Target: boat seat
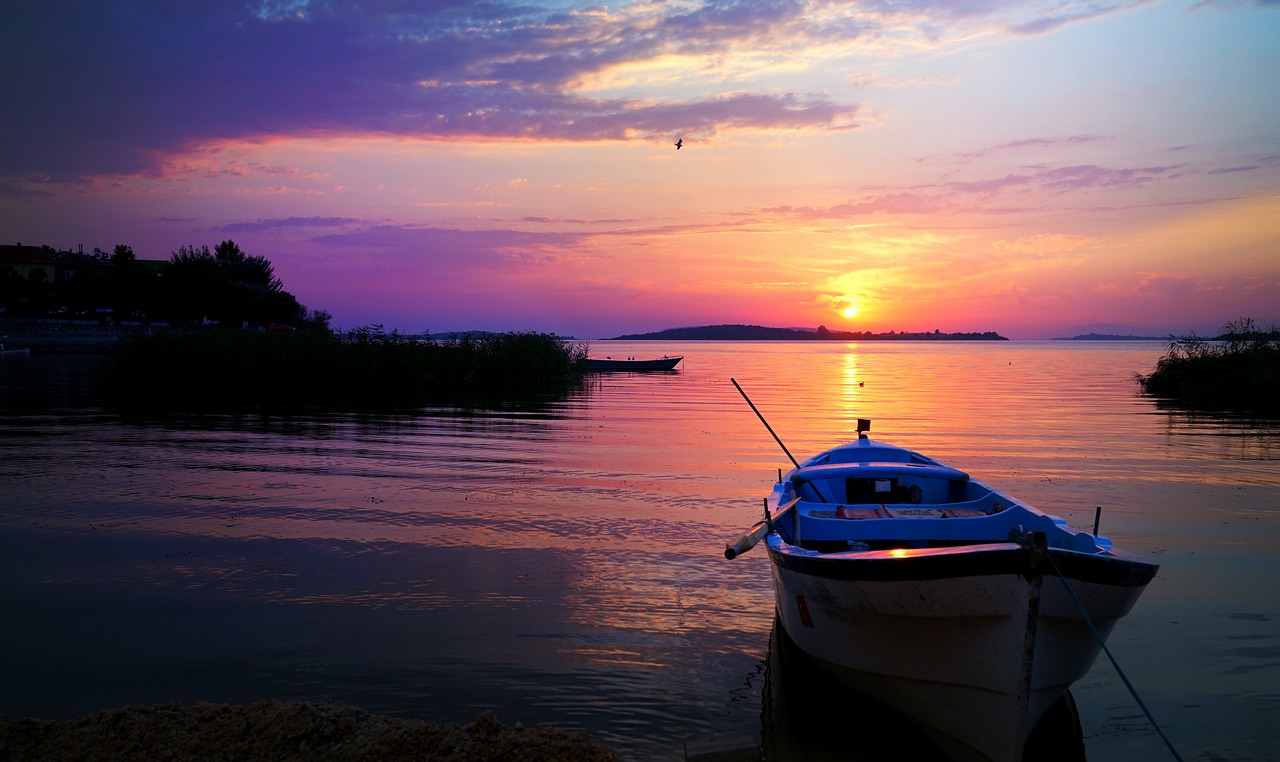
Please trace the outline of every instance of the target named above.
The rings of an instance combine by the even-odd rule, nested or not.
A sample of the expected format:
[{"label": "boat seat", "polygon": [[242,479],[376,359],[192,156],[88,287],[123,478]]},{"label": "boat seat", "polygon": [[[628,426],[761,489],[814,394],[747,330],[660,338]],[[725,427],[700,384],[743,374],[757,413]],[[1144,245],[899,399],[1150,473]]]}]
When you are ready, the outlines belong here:
[{"label": "boat seat", "polygon": [[923,508],[912,508],[897,506],[891,508],[885,505],[850,507],[841,505],[833,509],[816,509],[809,511],[808,515],[814,518],[859,519],[924,518],[973,518],[991,515],[982,510],[945,507],[938,506]]}]

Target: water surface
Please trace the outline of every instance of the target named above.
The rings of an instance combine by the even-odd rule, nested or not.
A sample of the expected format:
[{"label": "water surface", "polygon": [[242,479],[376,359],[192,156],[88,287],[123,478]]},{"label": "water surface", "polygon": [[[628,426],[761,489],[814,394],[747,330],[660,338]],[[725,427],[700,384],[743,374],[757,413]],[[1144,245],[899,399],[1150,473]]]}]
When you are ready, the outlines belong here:
[{"label": "water surface", "polygon": [[[857,418],[873,419],[873,436],[932,455],[1086,528],[1102,505],[1102,531],[1123,548],[1157,558],[1162,571],[1108,642],[1122,668],[1186,759],[1276,759],[1280,686],[1280,424],[1167,410],[1137,394],[1132,374],[1149,372],[1164,348],[1158,343],[876,342],[862,344],[694,342],[668,344],[599,342],[591,351],[611,355],[686,355],[676,373],[594,375],[582,389],[520,402],[382,413],[125,417],[97,408],[81,380],[86,358],[40,356],[0,362],[0,605],[5,614],[0,714],[59,718],[131,704],[177,701],[335,700],[397,716],[466,723],[488,709],[504,721],[582,729],[633,759],[681,759],[684,744],[759,736],[773,619],[771,586],[764,552],[725,562],[722,545],[756,520],[771,482],[790,462],[729,381],[736,378],[798,459],[853,437]],[[1110,664],[1103,659],[1074,689],[1089,760],[1159,759],[1168,755]],[[851,734],[875,734],[878,726],[851,719]]]}]

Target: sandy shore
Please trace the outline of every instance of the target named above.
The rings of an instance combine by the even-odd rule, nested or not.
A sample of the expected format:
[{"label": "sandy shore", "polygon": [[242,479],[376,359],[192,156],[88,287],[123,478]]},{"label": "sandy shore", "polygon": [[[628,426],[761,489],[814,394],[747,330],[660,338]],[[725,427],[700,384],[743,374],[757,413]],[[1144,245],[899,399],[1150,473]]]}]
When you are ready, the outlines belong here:
[{"label": "sandy shore", "polygon": [[0,759],[27,760],[298,760],[408,760],[441,761],[528,760],[532,762],[612,762],[619,759],[612,749],[589,741],[585,733],[575,733],[543,726],[529,728],[505,726],[488,712],[469,725],[436,725],[422,721],[382,717],[336,703],[291,703],[266,700],[248,707],[210,704],[141,706],[100,712],[65,721],[0,718]]}]

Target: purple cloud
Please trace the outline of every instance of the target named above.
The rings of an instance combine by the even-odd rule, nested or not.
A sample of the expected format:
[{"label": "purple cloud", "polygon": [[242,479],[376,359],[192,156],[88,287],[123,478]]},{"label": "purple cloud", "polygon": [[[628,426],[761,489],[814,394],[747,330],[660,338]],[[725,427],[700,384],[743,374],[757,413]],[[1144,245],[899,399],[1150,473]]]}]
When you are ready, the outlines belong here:
[{"label": "purple cloud", "polygon": [[869,197],[856,201],[851,200],[844,203],[822,208],[785,206],[762,209],[762,213],[771,216],[775,215],[803,219],[834,219],[864,216],[879,213],[902,214],[925,214],[954,209],[954,203],[943,196],[935,194],[923,194],[912,192],[900,192]]},{"label": "purple cloud", "polygon": [[585,219],[539,216],[526,216],[519,219],[520,222],[542,224],[562,224],[595,225],[609,224],[610,225],[633,224],[639,221],[635,218],[619,218]]},{"label": "purple cloud", "polygon": [[678,51],[724,51],[798,20],[805,6],[794,0],[715,2],[640,23],[512,2],[435,2],[425,6],[411,3],[265,2],[252,9],[241,2],[170,3],[165,0],[83,2],[52,0],[39,3],[8,4],[0,13],[0,41],[9,59],[24,65],[0,67],[0,88],[15,119],[0,120],[0,143],[13,148],[0,155],[0,176],[64,178],[92,174],[133,172],[152,165],[160,155],[196,141],[321,132],[377,132],[415,136],[474,136],[569,140],[619,139],[685,132],[708,135],[726,127],[845,127],[857,109],[815,95],[744,93],[677,102],[601,100],[571,94],[566,83],[611,65]]},{"label": "purple cloud", "polygon": [[[346,232],[323,235],[307,239],[306,244],[316,247],[392,254],[391,259],[416,265],[435,263],[456,269],[464,263],[471,265],[501,265],[547,263],[555,261],[586,238],[586,234],[558,232],[534,232],[500,229],[471,230],[407,225],[373,225]],[[383,257],[379,260],[385,264],[389,259]]]},{"label": "purple cloud", "polygon": [[1041,35],[1054,31],[1060,27],[1073,22],[1090,20],[1123,9],[1131,7],[1139,3],[1105,3],[1087,4],[1074,7],[1068,6],[1059,12],[1052,12],[1026,22],[1013,25],[1009,30],[1015,34],[1025,36]]},{"label": "purple cloud", "polygon": [[1028,138],[966,152],[960,152],[953,155],[963,159],[981,159],[997,153],[1027,149],[1048,149],[1066,145],[1079,145],[1110,139],[1104,136],[1085,134],[1062,137],[1046,137]]},{"label": "purple cloud", "polygon": [[[870,196],[827,207],[799,207],[785,206],[762,209],[761,214],[811,220],[848,218],[879,214],[915,214],[954,213],[979,210],[989,214],[1008,214],[1023,211],[1035,191],[1049,192],[1133,189],[1162,179],[1173,179],[1181,165],[1131,168],[1111,168],[1091,165],[1051,168],[1034,168],[1030,171],[965,182],[956,181]],[[990,200],[1010,193],[1016,194],[1015,206],[992,206]]]},{"label": "purple cloud", "polygon": [[216,232],[226,233],[257,232],[287,228],[338,227],[354,224],[360,221],[354,218],[334,217],[290,217],[281,219],[269,219],[250,222],[241,222],[228,224],[216,228]]},{"label": "purple cloud", "polygon": [[1084,188],[1129,188],[1144,185],[1161,176],[1177,170],[1178,166],[1164,166],[1114,169],[1092,165],[1081,165],[1047,170],[1039,173],[1034,177],[1038,185],[1055,190],[1072,190]]},{"label": "purple cloud", "polygon": [[1012,34],[1025,36],[1043,34],[1073,22],[1087,20],[1145,4],[1149,0],[1118,0],[1114,2],[1101,2],[1097,0],[1062,1],[1053,0],[1043,3],[1029,2],[1025,0],[869,0],[862,4],[868,9],[884,15],[918,19],[922,29],[936,29],[944,22],[954,20],[991,19]]}]

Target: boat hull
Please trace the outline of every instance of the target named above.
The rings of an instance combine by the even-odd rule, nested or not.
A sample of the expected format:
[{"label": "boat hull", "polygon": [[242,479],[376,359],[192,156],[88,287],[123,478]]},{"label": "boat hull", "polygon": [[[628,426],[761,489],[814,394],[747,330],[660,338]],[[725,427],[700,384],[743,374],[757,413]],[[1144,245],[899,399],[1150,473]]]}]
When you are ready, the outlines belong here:
[{"label": "boat hull", "polygon": [[[777,533],[767,537],[779,618],[789,638],[841,681],[912,718],[951,759],[1020,760],[1026,739],[1042,717],[1090,667],[1102,646],[1048,562],[1016,542],[950,548],[819,555],[787,544]],[[1156,568],[1135,559],[1087,557],[1054,552],[1055,561],[1103,639],[1134,604]]]}]

